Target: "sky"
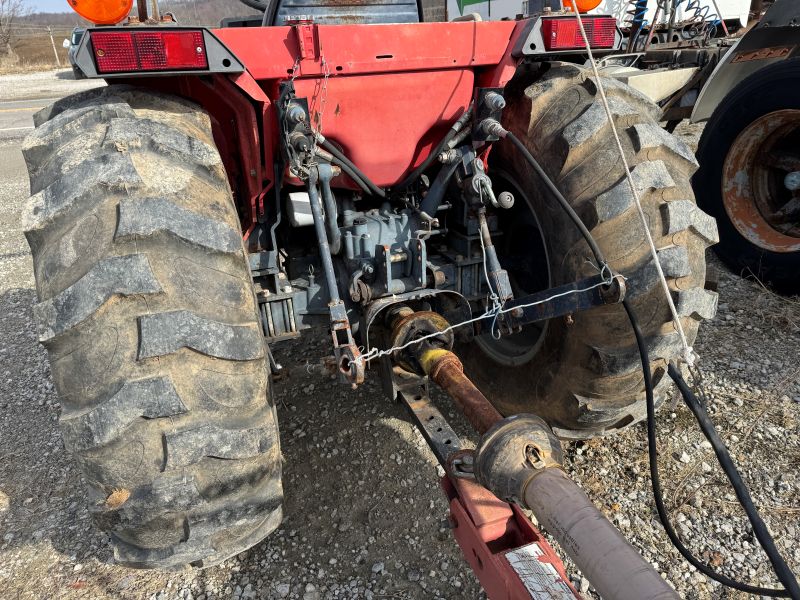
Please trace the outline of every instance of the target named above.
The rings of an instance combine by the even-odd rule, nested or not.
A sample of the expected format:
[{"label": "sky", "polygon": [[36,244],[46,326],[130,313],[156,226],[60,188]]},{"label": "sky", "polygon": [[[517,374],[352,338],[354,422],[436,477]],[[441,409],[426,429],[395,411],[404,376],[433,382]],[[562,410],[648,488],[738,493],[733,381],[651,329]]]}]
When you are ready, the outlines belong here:
[{"label": "sky", "polygon": [[27,0],[26,5],[34,12],[72,12],[66,0]]}]

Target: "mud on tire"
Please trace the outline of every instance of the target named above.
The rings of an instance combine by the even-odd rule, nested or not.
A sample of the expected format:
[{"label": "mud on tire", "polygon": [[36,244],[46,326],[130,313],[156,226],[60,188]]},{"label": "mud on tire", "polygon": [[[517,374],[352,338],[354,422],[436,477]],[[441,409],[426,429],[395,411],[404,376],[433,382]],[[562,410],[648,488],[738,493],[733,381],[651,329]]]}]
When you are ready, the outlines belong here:
[{"label": "mud on tire", "polygon": [[29,170],[32,195],[24,211],[24,228],[32,251],[39,302],[33,309],[62,405],[61,426],[65,447],[74,455],[88,485],[90,508],[96,524],[110,535],[117,561],[138,568],[176,568],[213,565],[256,544],[280,523],[282,495],[280,446],[274,406],[268,396],[268,367],[239,222],[224,168],[213,141],[209,117],[201,108],[176,98],[126,86],[112,86],[63,99],[35,116],[36,130],[24,143],[23,151]]},{"label": "mud on tire", "polygon": [[[648,341],[657,394],[662,397],[667,387],[666,362],[680,354],[681,346],[644,237],[642,226],[595,83],[587,70],[572,65],[554,66],[544,74],[523,74],[508,87],[504,126],[522,139],[590,229],[613,269],[626,275],[629,297]],[[621,429],[645,417],[643,378],[635,341],[622,306],[613,305],[550,321],[532,345],[506,357],[486,335],[463,351],[467,371],[504,414],[532,412],[546,418],[561,438],[588,438]],[[658,256],[690,343],[695,338],[700,322],[715,315],[718,294],[706,289],[705,248],[719,240],[715,221],[695,206],[690,179],[698,165],[688,147],[657,125],[658,108],[642,95],[612,79],[604,78],[606,92],[658,251]],[[536,226],[536,235],[505,230],[495,246],[510,264],[523,261],[522,273],[543,273],[538,289],[564,284],[596,274],[587,244],[517,151],[508,142],[496,145],[488,162],[497,187],[508,190],[508,181],[514,181],[517,201],[507,220],[513,227],[532,219]],[[524,85],[534,76],[539,78],[533,85]],[[535,235],[543,241],[537,250]]]}]

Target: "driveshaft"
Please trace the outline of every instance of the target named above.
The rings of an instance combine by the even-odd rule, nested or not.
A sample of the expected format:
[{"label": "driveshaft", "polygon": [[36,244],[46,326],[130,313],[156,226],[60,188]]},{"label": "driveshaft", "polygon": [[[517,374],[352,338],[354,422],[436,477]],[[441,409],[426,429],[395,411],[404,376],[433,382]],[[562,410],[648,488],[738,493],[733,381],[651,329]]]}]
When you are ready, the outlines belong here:
[{"label": "driveshaft", "polygon": [[[433,338],[432,343],[421,343],[411,352],[422,371],[451,397],[473,427],[482,437],[473,459],[475,479],[498,497],[530,509],[564,549],[602,597],[618,600],[639,600],[677,598],[677,594],[650,564],[627,541],[593,504],[586,494],[567,476],[562,467],[563,456],[560,444],[546,423],[535,415],[520,415],[504,418],[467,376],[459,359],[450,349],[436,345],[447,344],[445,340]],[[404,323],[415,317],[426,319],[426,314],[411,314],[406,309],[403,314]],[[443,330],[448,324],[438,317],[435,324]],[[446,466],[453,475],[452,455]]]}]

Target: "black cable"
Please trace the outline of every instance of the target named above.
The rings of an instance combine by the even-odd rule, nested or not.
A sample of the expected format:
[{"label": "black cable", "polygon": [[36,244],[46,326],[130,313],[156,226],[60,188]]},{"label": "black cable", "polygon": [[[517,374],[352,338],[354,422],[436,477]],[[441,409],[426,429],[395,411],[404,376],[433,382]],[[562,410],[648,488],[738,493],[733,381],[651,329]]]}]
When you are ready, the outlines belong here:
[{"label": "black cable", "polygon": [[383,198],[387,197],[385,191],[372,182],[362,171],[333,144],[328,139],[322,139],[321,146],[339,160],[342,165],[346,165],[351,171],[355,173],[358,177],[367,187],[370,195],[374,195]]},{"label": "black cable", "polygon": [[[685,559],[708,577],[731,588],[748,593],[773,597],[787,597],[800,600],[800,596],[794,576],[779,553],[756,509],[724,446],[716,435],[713,425],[705,414],[707,421],[699,423],[716,452],[718,457],[754,527],[755,534],[770,559],[777,575],[787,589],[772,589],[744,584],[717,573],[698,559],[683,545],[672,526],[664,503],[657,461],[655,421],[655,402],[649,356],[643,335],[629,302],[625,298],[622,302],[634,333],[642,365],[646,395],[648,448],[652,488],[658,514],[665,531],[671,542]],[[495,133],[510,140],[519,150],[540,177],[579,230],[592,251],[599,265],[606,265],[602,252],[591,234],[562,194],[525,146],[514,134],[500,127],[498,122]],[[723,450],[728,462],[723,461],[719,447]],[[688,397],[684,394],[687,404],[694,410]],[[709,435],[715,436],[717,443]],[[707,433],[706,426],[711,433]]]},{"label": "black cable", "polygon": [[566,199],[526,147],[511,131],[503,130],[505,133],[504,137],[512,142],[519,150],[527,161],[536,172],[557,200],[563,209],[578,229],[590,248],[601,269],[606,263],[604,255],[591,234],[583,222]]},{"label": "black cable", "polygon": [[393,187],[393,191],[403,191],[416,181],[430,166],[446,148],[448,143],[454,138],[457,132],[450,128],[445,136],[433,150],[432,150],[424,161],[398,184]]},{"label": "black cable", "polygon": [[672,526],[663,501],[663,496],[657,462],[655,416],[655,405],[653,387],[649,356],[643,335],[632,309],[627,300],[623,300],[622,303],[634,332],[642,365],[646,394],[648,450],[652,489],[658,515],[666,533],[671,542],[684,558],[701,572],[710,578],[724,585],[747,593],[772,597],[790,597],[797,600],[800,596],[795,595],[784,589],[776,589],[764,588],[738,582],[714,571],[698,559],[683,545]]},{"label": "black cable", "polygon": [[361,178],[346,164],[333,155],[330,162],[338,166],[339,166],[346,175],[351,178],[356,185],[363,190],[366,195],[373,195],[371,190]]},{"label": "black cable", "polygon": [[467,109],[451,127],[436,147],[432,150],[424,161],[398,184],[392,188],[394,192],[398,192],[403,191],[415,182],[431,165],[438,157],[443,152],[447,149],[450,143],[463,128],[471,116],[473,105],[471,102]]},{"label": "black cable", "polygon": [[754,504],[748,489],[737,469],[726,446],[719,436],[704,406],[689,388],[682,376],[671,363],[668,367],[668,374],[673,379],[684,398],[687,405],[694,414],[705,437],[711,443],[718,460],[729,480],[752,526],[755,535],[768,557],[777,576],[792,598],[800,599],[800,587],[793,573],[781,555],[772,537]]}]

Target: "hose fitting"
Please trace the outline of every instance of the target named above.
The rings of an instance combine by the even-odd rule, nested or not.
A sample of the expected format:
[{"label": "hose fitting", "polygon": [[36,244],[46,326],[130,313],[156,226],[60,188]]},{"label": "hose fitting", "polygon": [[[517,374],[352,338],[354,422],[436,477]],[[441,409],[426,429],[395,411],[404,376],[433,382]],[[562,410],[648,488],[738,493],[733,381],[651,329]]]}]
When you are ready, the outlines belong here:
[{"label": "hose fitting", "polygon": [[495,136],[501,138],[505,138],[508,132],[497,120],[489,118],[482,120],[479,126],[485,135],[490,136]]}]

